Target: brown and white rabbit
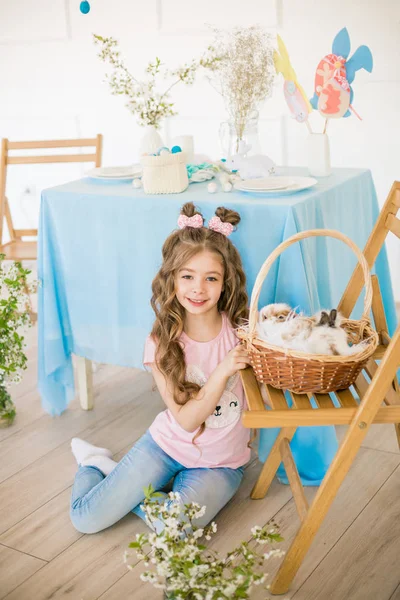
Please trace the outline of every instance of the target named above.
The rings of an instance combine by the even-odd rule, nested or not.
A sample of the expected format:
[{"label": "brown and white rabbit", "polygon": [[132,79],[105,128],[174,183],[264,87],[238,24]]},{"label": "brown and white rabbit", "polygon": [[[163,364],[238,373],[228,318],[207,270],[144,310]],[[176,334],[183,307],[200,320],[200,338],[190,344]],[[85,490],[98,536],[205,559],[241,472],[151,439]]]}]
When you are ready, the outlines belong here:
[{"label": "brown and white rabbit", "polygon": [[298,314],[288,305],[283,303],[268,304],[260,310],[257,327],[257,331],[260,338],[264,339],[274,345],[294,349],[301,349],[297,346],[303,343],[307,339],[311,332],[313,325],[312,321],[308,318]]},{"label": "brown and white rabbit", "polygon": [[307,348],[307,352],[314,354],[349,355],[359,352],[363,349],[364,345],[362,342],[351,346],[348,343],[346,331],[341,326],[343,319],[342,315],[334,308],[329,313],[323,310],[318,312],[313,318],[315,325],[312,330],[306,344]]}]

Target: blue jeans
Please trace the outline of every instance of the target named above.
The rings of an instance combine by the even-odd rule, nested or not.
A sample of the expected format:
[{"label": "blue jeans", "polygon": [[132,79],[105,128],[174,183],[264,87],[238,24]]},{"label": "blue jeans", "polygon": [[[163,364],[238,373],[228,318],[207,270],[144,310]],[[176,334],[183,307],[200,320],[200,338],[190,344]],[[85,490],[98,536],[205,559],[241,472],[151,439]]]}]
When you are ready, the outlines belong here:
[{"label": "blue jeans", "polygon": [[[144,520],[144,515],[139,505],[144,501],[144,488],[151,484],[155,490],[161,490],[174,477],[172,491],[180,493],[182,505],[195,501],[201,506],[206,505],[206,511],[203,517],[196,520],[194,524],[199,527],[205,527],[234,495],[239,487],[243,477],[243,466],[236,469],[226,468],[187,468],[172,458],[159,447],[147,431],[117,465],[113,471],[106,477],[96,467],[80,466],[76,475],[72,491],[70,516],[72,523],[77,530],[83,533],[96,533],[114,524],[131,511]],[[154,528],[158,532],[162,530],[163,524],[159,522]]]}]

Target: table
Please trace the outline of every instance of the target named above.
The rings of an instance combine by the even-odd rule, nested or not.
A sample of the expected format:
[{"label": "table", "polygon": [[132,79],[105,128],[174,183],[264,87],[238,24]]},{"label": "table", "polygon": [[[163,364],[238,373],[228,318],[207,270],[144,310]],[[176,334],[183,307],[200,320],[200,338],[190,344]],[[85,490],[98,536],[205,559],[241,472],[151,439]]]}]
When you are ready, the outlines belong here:
[{"label": "table", "polygon": [[[179,209],[184,202],[192,201],[199,206],[208,221],[220,205],[231,207],[240,213],[242,220],[231,238],[241,253],[247,278],[249,295],[260,267],[272,250],[283,240],[299,231],[314,228],[338,229],[352,238],[359,247],[363,247],[379,212],[373,181],[369,170],[336,169],[330,177],[321,178],[315,187],[293,195],[283,196],[250,195],[239,192],[208,194],[205,183],[191,184],[183,194],[149,196],[127,183],[111,183],[87,178],[45,190],[42,195],[40,221],[38,270],[39,282],[39,389],[45,410],[53,415],[62,413],[74,395],[72,354],[97,362],[141,368],[144,341],[151,328],[153,316],[150,306],[151,282],[161,262],[161,247],[164,240],[176,226]],[[356,263],[351,251],[336,239],[314,238],[290,247],[275,264],[264,283],[260,301],[262,305],[277,301],[284,301],[309,313],[321,307],[334,307],[338,302]],[[395,329],[396,317],[386,254],[382,250],[376,265],[390,332]],[[287,168],[285,173],[306,174],[304,169]],[[352,314],[357,317],[361,314],[362,298]],[[80,374],[84,381],[89,375],[83,370]]]},{"label": "table", "polygon": [[[40,282],[39,289],[38,347],[39,361],[38,385],[44,409],[54,415],[62,413],[75,394],[71,354],[79,356],[78,376],[82,406],[91,408],[91,361],[141,368],[144,342],[152,326],[153,316],[150,306],[151,282],[161,263],[161,245],[175,227],[182,203],[193,200],[208,221],[220,205],[231,207],[240,213],[242,220],[231,238],[242,255],[249,296],[260,267],[271,252],[280,242],[299,231],[316,228],[338,229],[349,236],[362,249],[377,218],[379,210],[371,172],[358,169],[337,169],[312,188],[293,195],[283,196],[250,195],[239,192],[209,194],[205,183],[193,184],[182,194],[150,196],[128,183],[110,183],[87,178],[46,190],[42,193],[39,235],[38,273]],[[290,247],[273,266],[264,284],[259,303],[286,302],[310,314],[318,309],[336,307],[356,264],[356,258],[345,244],[330,238],[313,238]],[[290,444],[303,485],[319,485],[337,449],[337,441],[334,427],[303,427],[298,429]],[[383,248],[374,269],[378,276],[390,333],[394,331],[396,323],[395,310],[386,253]],[[277,429],[260,429],[259,458],[265,460],[278,433]],[[287,168],[283,174],[306,175],[305,169]],[[355,319],[362,315],[361,297],[353,312]],[[282,464],[277,474],[281,482],[288,482]]]}]

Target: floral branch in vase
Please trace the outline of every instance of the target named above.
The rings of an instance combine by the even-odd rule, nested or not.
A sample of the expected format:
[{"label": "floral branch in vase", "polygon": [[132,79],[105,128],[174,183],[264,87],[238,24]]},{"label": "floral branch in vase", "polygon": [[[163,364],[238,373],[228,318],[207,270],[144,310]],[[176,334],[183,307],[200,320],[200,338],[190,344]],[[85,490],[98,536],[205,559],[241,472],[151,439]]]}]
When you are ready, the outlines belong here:
[{"label": "floral branch in vase", "polygon": [[[274,62],[274,37],[259,26],[239,27],[226,31],[212,28],[215,38],[209,49],[210,75],[207,77],[210,83],[222,96],[235,129],[238,142],[242,140],[248,121],[258,115],[258,108],[272,93],[276,74]],[[218,58],[217,62],[212,60]]]},{"label": "floral branch in vase", "polygon": [[[148,125],[153,126],[158,129],[163,119],[178,114],[174,109],[174,105],[170,100],[170,92],[178,84],[192,85],[194,81],[196,72],[200,67],[209,69],[213,69],[215,64],[219,63],[219,57],[215,55],[211,57],[206,56],[198,60],[194,60],[174,70],[168,70],[157,56],[154,62],[149,62],[146,70],[147,80],[140,81],[131,74],[121,58],[117,40],[111,37],[104,38],[93,33],[94,43],[100,47],[99,58],[112,67],[112,73],[105,75],[113,95],[125,95],[128,99],[126,106],[132,114],[137,116],[139,124],[143,126]],[[157,88],[160,79],[170,79],[170,83],[166,85],[164,91],[160,92]]]}]

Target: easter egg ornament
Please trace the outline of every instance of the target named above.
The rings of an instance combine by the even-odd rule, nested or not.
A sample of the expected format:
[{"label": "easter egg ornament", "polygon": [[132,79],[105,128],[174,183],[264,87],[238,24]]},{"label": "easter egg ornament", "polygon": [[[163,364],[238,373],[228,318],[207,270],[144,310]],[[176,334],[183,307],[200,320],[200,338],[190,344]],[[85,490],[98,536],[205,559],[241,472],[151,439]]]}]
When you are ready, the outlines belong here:
[{"label": "easter egg ornament", "polygon": [[87,0],[83,0],[80,4],[80,12],[83,14],[88,14],[90,10],[90,5],[88,1]]},{"label": "easter egg ornament", "polygon": [[160,156],[161,155],[166,154],[170,154],[170,151],[168,147],[163,146],[157,150],[156,155]]},{"label": "easter egg ornament", "polygon": [[361,119],[352,105],[354,93],[352,87],[356,72],[362,69],[372,73],[373,65],[373,60],[371,51],[367,46],[363,45],[357,48],[353,55],[349,59],[350,51],[350,39],[347,29],[343,28],[334,38],[332,46],[332,52],[321,59],[315,72],[314,95],[310,102],[314,109],[318,110],[322,116],[326,118],[325,131],[328,119],[348,117],[353,113],[357,118]]}]

